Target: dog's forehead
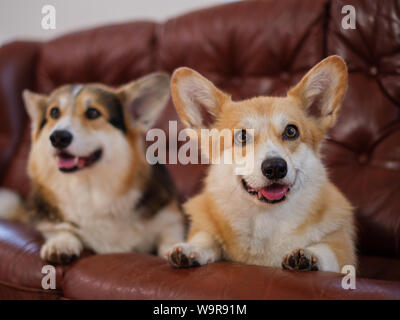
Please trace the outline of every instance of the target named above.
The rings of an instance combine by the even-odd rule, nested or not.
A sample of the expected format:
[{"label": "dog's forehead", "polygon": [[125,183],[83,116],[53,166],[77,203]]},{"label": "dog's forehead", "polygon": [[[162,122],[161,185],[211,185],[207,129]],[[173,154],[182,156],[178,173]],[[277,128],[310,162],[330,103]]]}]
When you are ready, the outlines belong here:
[{"label": "dog's forehead", "polygon": [[70,107],[74,106],[77,101],[84,102],[84,103],[97,102],[105,106],[105,107],[109,106],[112,107],[116,105],[115,100],[119,100],[116,94],[104,86],[95,84],[75,84],[73,85],[66,85],[59,88],[53,91],[50,95],[49,99],[50,103],[57,103],[61,107]]},{"label": "dog's forehead", "polygon": [[79,84],[77,85],[73,85],[71,88],[71,96],[74,98],[81,92],[84,87],[84,86]]},{"label": "dog's forehead", "polygon": [[50,94],[49,99],[50,104],[54,104],[55,103],[61,108],[66,108],[72,105],[74,101],[79,94],[83,89],[86,86],[79,84],[75,84],[77,85],[66,85],[59,88],[55,90]]},{"label": "dog's forehead", "polygon": [[57,103],[64,102],[63,104],[69,100],[70,93],[71,89],[71,85],[66,85],[56,89],[50,94],[49,98],[49,102],[52,103]]},{"label": "dog's forehead", "polygon": [[85,100],[89,99],[90,100],[94,100],[102,104],[106,107],[109,106],[113,106],[119,98],[118,97],[115,93],[103,86],[94,84],[92,84],[85,86],[80,92],[80,96]]},{"label": "dog's forehead", "polygon": [[293,109],[285,98],[256,98],[249,101],[240,107],[242,114],[240,124],[244,127],[250,129],[254,129],[258,131],[266,129],[272,125],[276,127],[284,126],[290,119],[292,117]]}]

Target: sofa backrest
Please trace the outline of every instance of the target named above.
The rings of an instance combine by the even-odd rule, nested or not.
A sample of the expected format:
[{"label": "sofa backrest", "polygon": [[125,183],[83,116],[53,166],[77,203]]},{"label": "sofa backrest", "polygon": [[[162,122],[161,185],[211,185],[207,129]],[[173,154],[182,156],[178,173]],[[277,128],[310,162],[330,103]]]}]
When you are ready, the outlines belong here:
[{"label": "sofa backrest", "polygon": [[[1,62],[7,52],[15,52],[6,46],[0,49],[0,73],[4,73],[5,68],[20,68],[10,83],[5,84],[4,75],[0,84],[0,120],[3,127],[0,131],[0,156],[2,184],[26,194],[28,186],[25,168],[29,145],[29,130],[20,99],[3,91],[14,90],[19,96],[24,85],[44,94],[65,83],[102,82],[111,85],[119,85],[155,70],[173,71],[176,67],[187,66],[197,70],[237,99],[260,95],[282,95],[301,78],[307,70],[328,55],[339,54],[347,61],[349,70],[349,87],[337,125],[329,132],[323,154],[332,179],[356,207],[360,252],[373,255],[400,256],[400,250],[400,17],[400,9],[395,0],[371,1],[288,0],[282,1],[266,0],[238,2],[193,12],[160,24],[149,22],[138,22],[102,27],[70,34],[46,43],[31,43],[23,45],[29,64],[21,66],[16,57],[10,57],[11,67]],[[177,185],[182,201],[200,190],[205,166],[176,164],[168,167]],[[342,29],[342,7],[349,4],[355,6],[357,23],[355,31]],[[168,120],[178,120],[171,102],[156,126],[168,130]]]}]

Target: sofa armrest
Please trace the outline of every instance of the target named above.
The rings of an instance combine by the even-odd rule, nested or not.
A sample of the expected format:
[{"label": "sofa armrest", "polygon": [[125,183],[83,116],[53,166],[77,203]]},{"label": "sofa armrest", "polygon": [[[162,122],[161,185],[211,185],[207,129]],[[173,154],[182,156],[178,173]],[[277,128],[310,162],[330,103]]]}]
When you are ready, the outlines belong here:
[{"label": "sofa armrest", "polygon": [[24,130],[26,117],[23,105],[22,95],[22,90],[26,88],[33,88],[35,69],[35,61],[40,48],[40,44],[36,42],[12,42],[0,47],[0,182],[1,182],[15,152]]},{"label": "sofa armrest", "polygon": [[63,289],[65,297],[73,299],[227,299],[376,299],[400,299],[400,283],[396,282],[365,279],[357,279],[355,290],[343,290],[341,284],[343,275],[329,272],[292,272],[275,268],[254,266],[227,262],[221,262],[197,268],[187,269],[174,269],[163,259],[153,256],[142,254],[114,254],[91,256],[80,260],[70,268],[64,277]]}]

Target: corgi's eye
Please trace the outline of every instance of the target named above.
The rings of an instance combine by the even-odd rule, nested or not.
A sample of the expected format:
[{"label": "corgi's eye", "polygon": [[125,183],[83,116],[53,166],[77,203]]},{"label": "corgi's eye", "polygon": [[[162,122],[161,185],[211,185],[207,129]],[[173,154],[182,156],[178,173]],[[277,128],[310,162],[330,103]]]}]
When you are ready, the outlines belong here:
[{"label": "corgi's eye", "polygon": [[251,141],[251,136],[245,129],[241,129],[236,132],[234,137],[235,143],[239,144],[240,145],[244,145],[249,142]]},{"label": "corgi's eye", "polygon": [[87,108],[87,109],[85,113],[86,118],[91,120],[99,118],[101,115],[100,111],[95,108],[91,107]]},{"label": "corgi's eye", "polygon": [[58,107],[52,107],[49,113],[50,117],[53,119],[58,119],[60,116],[60,111]]},{"label": "corgi's eye", "polygon": [[293,140],[298,138],[299,134],[298,128],[294,125],[292,124],[288,124],[285,129],[283,134],[283,138],[289,140]]}]

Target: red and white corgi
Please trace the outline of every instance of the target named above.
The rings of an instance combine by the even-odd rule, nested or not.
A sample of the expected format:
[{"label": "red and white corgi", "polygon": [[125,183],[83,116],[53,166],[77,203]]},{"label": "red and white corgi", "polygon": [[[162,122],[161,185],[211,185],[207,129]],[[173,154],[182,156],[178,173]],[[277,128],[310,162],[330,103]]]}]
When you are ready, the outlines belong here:
[{"label": "red and white corgi", "polygon": [[[356,265],[355,242],[355,231],[352,206],[344,196],[329,180],[321,159],[320,150],[326,131],[334,125],[347,88],[347,70],[344,61],[339,56],[332,56],[323,60],[304,76],[300,82],[283,97],[258,97],[241,101],[234,101],[197,72],[188,68],[179,68],[174,72],[171,83],[173,101],[184,126],[198,131],[204,128],[241,130],[241,135],[233,135],[232,143],[224,143],[220,157],[236,143],[243,145],[253,144],[254,160],[253,170],[247,174],[239,175],[235,174],[238,164],[234,162],[230,164],[222,161],[210,165],[204,188],[201,193],[188,201],[183,207],[192,220],[187,242],[176,244],[169,254],[169,262],[175,267],[189,267],[203,265],[223,259],[245,263],[295,270],[318,270],[339,272],[343,265]],[[253,136],[249,129],[255,130]]]},{"label": "red and white corgi", "polygon": [[166,169],[160,165],[150,166],[146,160],[142,133],[154,124],[169,99],[169,76],[163,73],[154,73],[116,89],[99,84],[65,85],[55,90],[48,96],[25,91],[23,95],[32,126],[31,136],[32,143],[28,164],[28,173],[31,180],[31,192],[25,207],[21,209],[15,195],[6,191],[0,193],[3,215],[8,212],[9,217],[31,222],[44,234],[45,242],[41,249],[41,257],[51,262],[65,263],[78,256],[85,247],[99,253],[129,252],[133,251],[150,252],[156,249],[163,257],[171,246],[184,238],[184,223]]}]

